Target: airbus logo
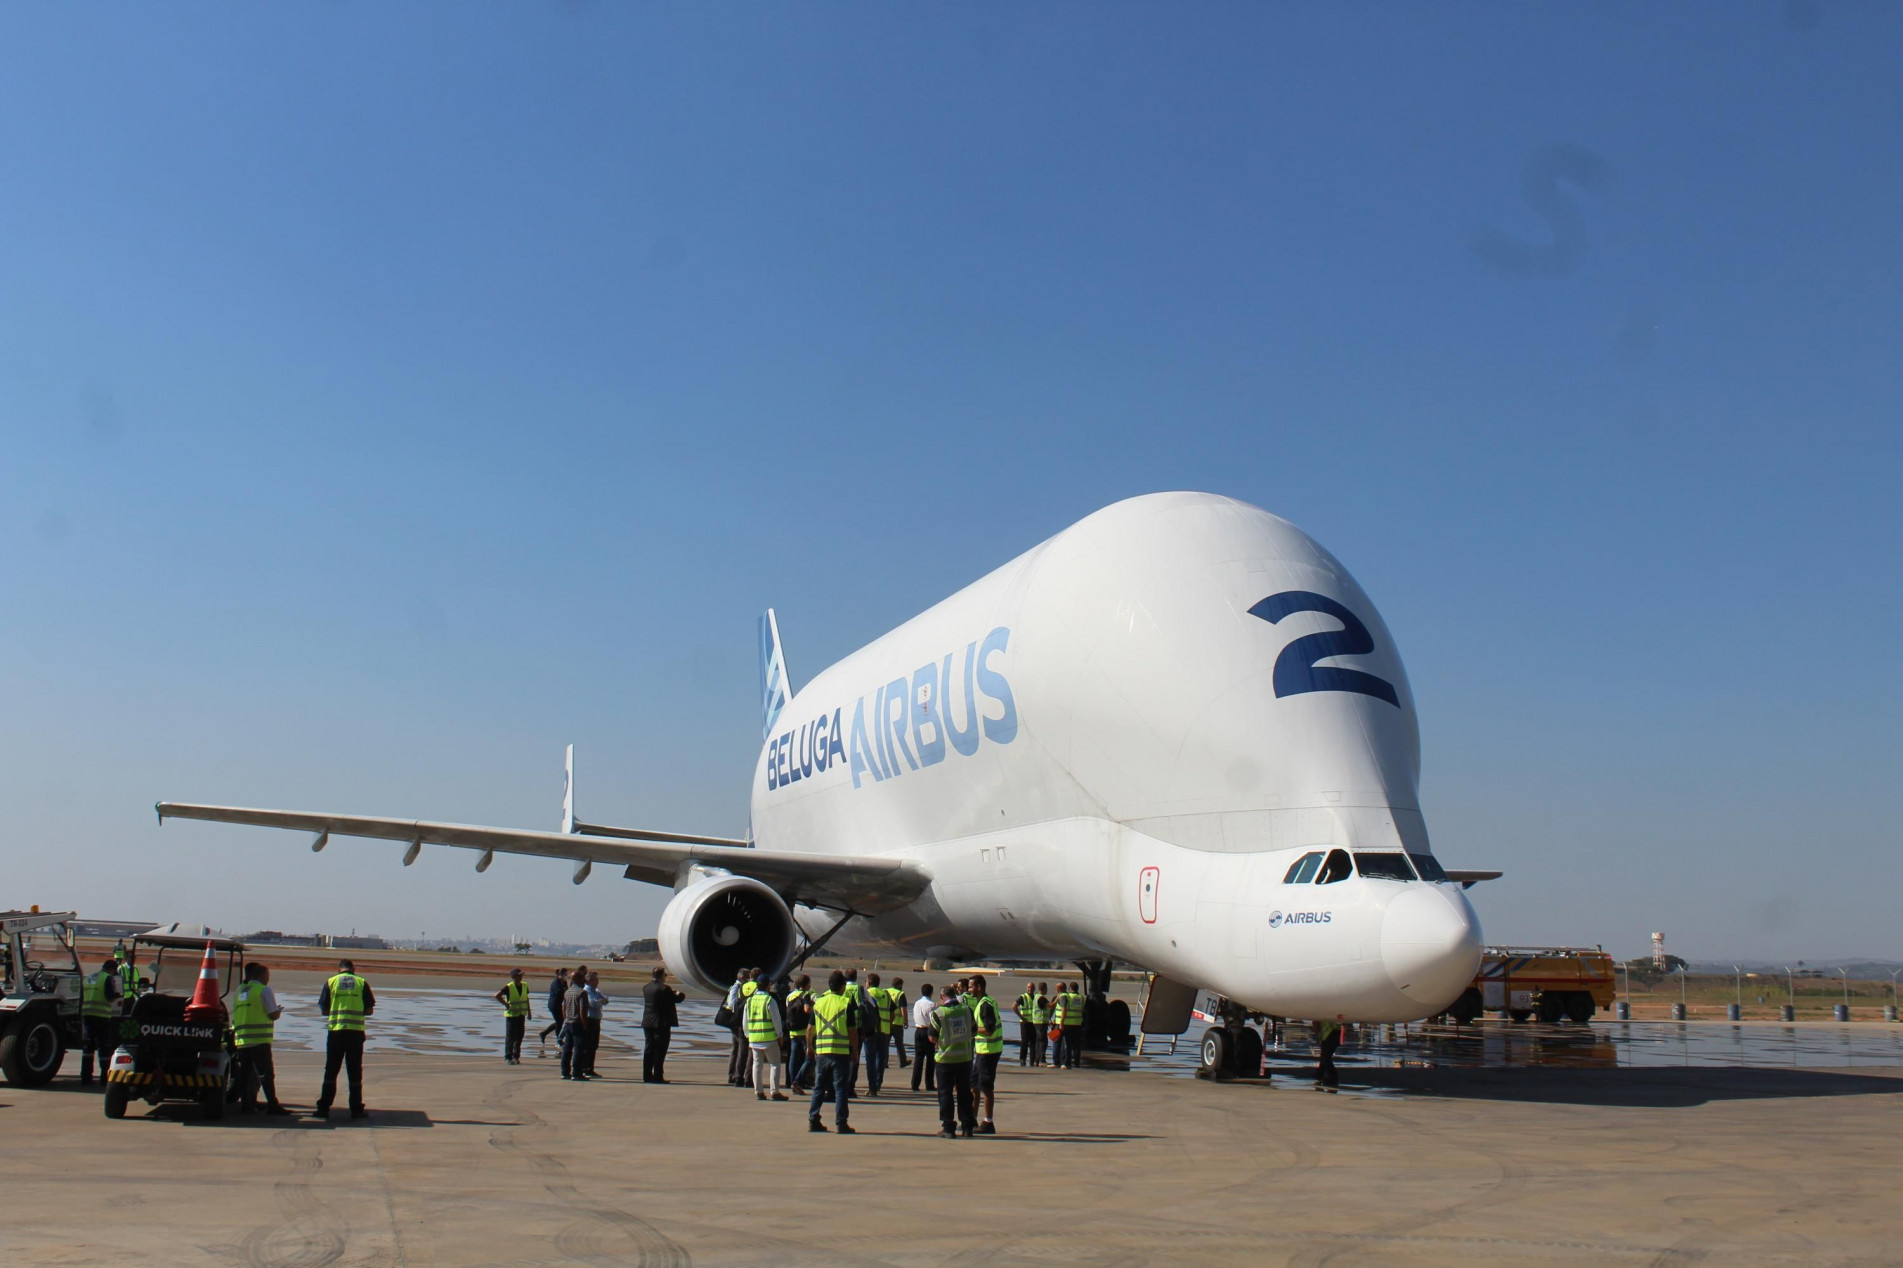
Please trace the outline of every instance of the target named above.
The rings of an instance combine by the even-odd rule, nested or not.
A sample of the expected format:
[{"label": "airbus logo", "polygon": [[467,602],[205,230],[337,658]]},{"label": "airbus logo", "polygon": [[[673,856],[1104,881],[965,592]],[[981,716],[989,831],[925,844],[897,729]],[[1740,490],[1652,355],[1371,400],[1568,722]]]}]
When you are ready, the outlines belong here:
[{"label": "airbus logo", "polygon": [[1320,925],[1332,923],[1332,911],[1313,912],[1315,911],[1283,913],[1277,910],[1270,913],[1269,925],[1272,930],[1287,925]]},{"label": "airbus logo", "polygon": [[1269,916],[1268,922],[1270,929],[1276,929],[1280,928],[1284,920],[1283,913],[1278,909],[1271,912]]}]

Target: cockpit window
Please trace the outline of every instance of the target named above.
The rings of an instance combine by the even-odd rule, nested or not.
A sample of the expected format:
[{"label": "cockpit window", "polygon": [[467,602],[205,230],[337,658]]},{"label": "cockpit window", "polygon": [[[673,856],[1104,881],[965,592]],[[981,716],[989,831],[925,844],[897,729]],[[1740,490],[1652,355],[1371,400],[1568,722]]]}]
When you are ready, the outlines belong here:
[{"label": "cockpit window", "polygon": [[1312,881],[1324,857],[1323,852],[1311,852],[1303,855],[1292,864],[1285,876],[1284,883],[1291,884],[1306,884]]},{"label": "cockpit window", "polygon": [[1400,881],[1410,881],[1417,879],[1404,854],[1397,852],[1357,852],[1354,857],[1357,869],[1364,878],[1390,879]]},{"label": "cockpit window", "polygon": [[1448,881],[1448,876],[1435,857],[1430,854],[1410,853],[1409,857],[1422,879],[1431,882],[1443,883]]},{"label": "cockpit window", "polygon": [[1328,884],[1349,879],[1353,874],[1353,866],[1347,851],[1335,848],[1329,852],[1316,880],[1315,884]]}]

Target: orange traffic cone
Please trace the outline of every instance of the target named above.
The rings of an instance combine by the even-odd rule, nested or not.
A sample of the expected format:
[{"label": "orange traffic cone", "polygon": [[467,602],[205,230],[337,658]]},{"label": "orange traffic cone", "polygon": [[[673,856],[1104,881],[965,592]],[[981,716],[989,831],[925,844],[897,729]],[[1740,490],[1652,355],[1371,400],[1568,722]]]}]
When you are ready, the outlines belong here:
[{"label": "orange traffic cone", "polygon": [[220,996],[220,977],[213,945],[208,941],[198,980],[191,1000],[185,1010],[184,1018],[185,1022],[206,1022],[225,1019],[226,1011]]}]

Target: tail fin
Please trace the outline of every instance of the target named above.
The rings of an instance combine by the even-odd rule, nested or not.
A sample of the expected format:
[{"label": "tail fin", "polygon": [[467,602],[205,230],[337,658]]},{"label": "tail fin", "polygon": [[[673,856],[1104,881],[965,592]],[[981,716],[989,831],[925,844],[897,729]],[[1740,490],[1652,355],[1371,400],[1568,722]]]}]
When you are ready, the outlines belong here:
[{"label": "tail fin", "polygon": [[566,747],[565,760],[565,778],[563,800],[561,831],[565,834],[572,834],[576,831],[574,805],[573,770],[574,763],[573,750],[574,746],[571,744]]},{"label": "tail fin", "polygon": [[774,727],[787,699],[785,665],[775,613],[770,607],[759,620],[760,682],[763,713],[763,739],[770,738]]}]

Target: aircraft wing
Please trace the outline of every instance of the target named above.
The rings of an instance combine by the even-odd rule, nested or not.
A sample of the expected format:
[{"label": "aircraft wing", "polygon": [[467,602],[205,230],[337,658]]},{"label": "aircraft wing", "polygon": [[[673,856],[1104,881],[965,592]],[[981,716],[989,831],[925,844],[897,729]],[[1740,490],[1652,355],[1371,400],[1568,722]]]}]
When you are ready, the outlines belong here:
[{"label": "aircraft wing", "polygon": [[443,845],[485,852],[477,870],[486,869],[490,852],[558,858],[577,862],[574,880],[579,885],[594,863],[623,867],[626,878],[672,887],[684,866],[699,864],[758,879],[780,892],[789,902],[866,913],[886,911],[915,899],[930,884],[930,877],[911,862],[877,857],[828,856],[761,850],[735,839],[624,829],[598,829],[604,835],[534,831],[378,817],[159,802],[156,807],[159,819],[191,819],[317,833],[311,848],[321,850],[331,835],[393,840],[411,844],[403,863],[413,862],[422,845]]}]

